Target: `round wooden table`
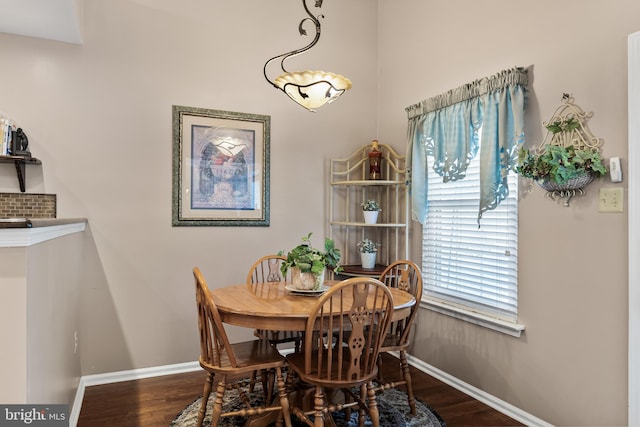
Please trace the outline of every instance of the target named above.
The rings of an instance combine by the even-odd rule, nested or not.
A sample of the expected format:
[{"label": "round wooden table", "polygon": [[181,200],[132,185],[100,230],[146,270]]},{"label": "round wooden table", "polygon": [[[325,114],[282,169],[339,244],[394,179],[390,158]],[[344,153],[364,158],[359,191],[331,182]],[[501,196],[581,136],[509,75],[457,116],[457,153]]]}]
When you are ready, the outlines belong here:
[{"label": "round wooden table", "polygon": [[[223,322],[242,327],[275,331],[305,331],[307,320],[319,294],[302,294],[293,292],[287,289],[292,284],[283,282],[265,282],[265,283],[233,285],[210,290]],[[392,294],[394,305],[393,321],[400,320],[409,316],[411,308],[417,302],[413,296],[396,288],[389,288]],[[246,422],[245,427],[252,427],[265,426],[275,421],[274,412],[259,416],[253,417]],[[332,417],[328,416],[325,419],[325,427],[335,427]],[[331,286],[339,281],[325,281],[324,286]],[[307,403],[308,408],[312,408],[312,403]]]},{"label": "round wooden table", "polygon": [[[264,329],[276,331],[303,331],[312,308],[317,300],[317,296],[297,294],[286,289],[291,283],[279,282],[264,282],[266,283],[233,285],[215,289],[211,289],[212,296],[217,306],[223,322],[238,326],[257,329]],[[393,297],[394,305],[393,321],[399,320],[408,316],[412,307],[416,302],[414,296],[395,288],[390,288]],[[325,281],[325,286],[330,286],[339,282],[335,281]]]}]

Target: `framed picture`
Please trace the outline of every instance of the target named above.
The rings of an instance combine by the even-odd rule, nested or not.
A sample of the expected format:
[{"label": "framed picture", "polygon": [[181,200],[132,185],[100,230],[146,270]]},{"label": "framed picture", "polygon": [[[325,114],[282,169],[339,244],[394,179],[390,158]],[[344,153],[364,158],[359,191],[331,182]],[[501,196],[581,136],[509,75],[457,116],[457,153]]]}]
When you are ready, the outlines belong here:
[{"label": "framed picture", "polygon": [[178,106],[173,106],[173,199],[172,226],[269,226],[269,182],[270,116]]}]

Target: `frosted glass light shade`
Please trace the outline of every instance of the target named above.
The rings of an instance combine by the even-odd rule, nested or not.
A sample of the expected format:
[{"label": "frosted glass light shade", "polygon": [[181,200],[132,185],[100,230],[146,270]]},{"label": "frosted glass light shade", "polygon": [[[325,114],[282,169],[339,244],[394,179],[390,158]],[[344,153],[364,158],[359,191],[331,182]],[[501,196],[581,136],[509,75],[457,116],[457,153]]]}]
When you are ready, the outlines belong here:
[{"label": "frosted glass light shade", "polygon": [[341,94],[352,87],[351,81],[346,77],[329,72],[319,71],[303,71],[301,72],[287,72],[277,77],[274,81],[274,85],[285,92],[289,97],[309,111],[314,111],[318,108],[337,99]]}]

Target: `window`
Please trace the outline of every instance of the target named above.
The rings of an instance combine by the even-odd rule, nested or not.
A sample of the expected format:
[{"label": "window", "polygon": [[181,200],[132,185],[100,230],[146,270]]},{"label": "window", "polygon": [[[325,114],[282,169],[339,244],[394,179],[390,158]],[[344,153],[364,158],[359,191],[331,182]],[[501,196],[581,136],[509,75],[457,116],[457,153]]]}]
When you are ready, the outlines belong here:
[{"label": "window", "polygon": [[524,326],[517,324],[517,183],[517,178],[512,170],[517,160],[517,152],[524,140],[524,111],[527,96],[528,70],[517,67],[472,82],[407,107],[408,120],[407,159],[412,218],[423,225],[423,250],[424,302],[429,308],[519,337]]},{"label": "window", "polygon": [[[424,294],[427,299],[436,302],[441,309],[448,307],[459,314],[466,311],[477,313],[479,317],[495,318],[508,324],[517,322],[517,271],[518,215],[517,175],[512,172],[508,175],[508,196],[494,209],[484,213],[479,227],[477,215],[479,202],[480,156],[476,155],[469,165],[465,179],[446,182],[431,169],[429,170],[428,213],[423,229],[422,250],[422,269],[425,287]],[[428,163],[433,165],[433,158],[428,157]]]}]

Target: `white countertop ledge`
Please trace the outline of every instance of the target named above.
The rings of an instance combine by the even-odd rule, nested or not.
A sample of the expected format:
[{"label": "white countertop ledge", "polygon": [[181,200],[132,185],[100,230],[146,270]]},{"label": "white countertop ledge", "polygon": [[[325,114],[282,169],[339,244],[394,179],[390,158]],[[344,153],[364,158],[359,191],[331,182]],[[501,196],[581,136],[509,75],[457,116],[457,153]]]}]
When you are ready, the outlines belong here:
[{"label": "white countertop ledge", "polygon": [[85,231],[86,219],[62,220],[53,219],[41,224],[36,224],[36,220],[34,220],[34,226],[30,228],[12,228],[0,229],[0,248],[5,247],[27,247],[71,234]]}]

